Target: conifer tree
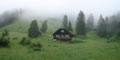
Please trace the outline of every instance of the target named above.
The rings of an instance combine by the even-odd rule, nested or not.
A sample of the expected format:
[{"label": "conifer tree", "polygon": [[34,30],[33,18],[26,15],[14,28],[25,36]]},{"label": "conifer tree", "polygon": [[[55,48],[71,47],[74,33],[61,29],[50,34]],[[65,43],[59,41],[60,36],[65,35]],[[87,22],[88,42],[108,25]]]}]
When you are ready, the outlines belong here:
[{"label": "conifer tree", "polygon": [[41,33],[39,31],[38,25],[36,20],[33,20],[30,25],[30,27],[28,31],[28,37],[37,37],[41,35]]},{"label": "conifer tree", "polygon": [[97,32],[98,36],[102,37],[106,37],[106,24],[103,17],[101,16],[103,15],[101,15],[98,22]]},{"label": "conifer tree", "polygon": [[91,13],[88,18],[87,23],[87,28],[91,30],[93,30],[94,26],[94,18],[92,13]]},{"label": "conifer tree", "polygon": [[45,20],[42,25],[40,30],[42,33],[46,33],[48,27],[47,24],[47,20]]},{"label": "conifer tree", "polygon": [[76,25],[76,33],[77,35],[81,35],[85,36],[86,32],[85,21],[85,17],[83,12],[81,10],[80,13],[78,15]]},{"label": "conifer tree", "polygon": [[72,32],[73,31],[71,21],[69,21],[68,30]]},{"label": "conifer tree", "polygon": [[66,14],[63,19],[63,27],[67,29],[68,29],[68,18]]}]

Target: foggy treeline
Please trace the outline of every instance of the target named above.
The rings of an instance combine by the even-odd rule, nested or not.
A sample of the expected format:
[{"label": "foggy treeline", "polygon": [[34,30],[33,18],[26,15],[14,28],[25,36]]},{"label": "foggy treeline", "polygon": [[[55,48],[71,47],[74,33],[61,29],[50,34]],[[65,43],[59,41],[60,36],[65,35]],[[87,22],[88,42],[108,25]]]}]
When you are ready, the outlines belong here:
[{"label": "foggy treeline", "polygon": [[119,32],[120,28],[120,13],[117,13],[117,14],[107,17],[103,18],[102,15],[101,15],[99,19],[97,28],[98,34],[99,36],[104,37],[109,37],[114,35]]},{"label": "foggy treeline", "polygon": [[19,9],[19,10],[10,11],[6,11],[0,15],[0,27],[3,27],[12,23],[16,20],[18,20],[18,19],[21,13],[22,15],[23,11]]},{"label": "foggy treeline", "polygon": [[[101,37],[109,37],[115,35],[120,30],[120,26],[119,28],[120,24],[120,19],[119,21],[120,17],[120,13],[115,14],[107,17],[103,17],[102,14],[99,16],[98,21],[96,26],[95,20],[96,16],[93,15],[95,14],[90,13],[90,14],[87,19],[86,16],[83,11],[79,11],[81,12],[78,14],[77,18],[74,18],[77,20],[73,20],[77,22],[75,23],[76,27],[75,28],[76,34],[80,35],[81,34],[85,35],[87,33],[85,32],[92,31],[96,31],[96,34]],[[21,14],[25,15],[24,14],[24,13],[22,9],[17,9],[19,10],[10,11],[6,11],[0,15],[0,27],[3,27],[7,25],[12,24],[15,20],[19,20],[18,17],[19,19]],[[63,22],[64,27],[68,29],[70,31],[74,30],[73,29],[72,24],[74,23],[72,22],[68,19],[72,17],[70,15],[70,17],[66,15],[64,15]],[[80,27],[81,26],[83,27]]]}]

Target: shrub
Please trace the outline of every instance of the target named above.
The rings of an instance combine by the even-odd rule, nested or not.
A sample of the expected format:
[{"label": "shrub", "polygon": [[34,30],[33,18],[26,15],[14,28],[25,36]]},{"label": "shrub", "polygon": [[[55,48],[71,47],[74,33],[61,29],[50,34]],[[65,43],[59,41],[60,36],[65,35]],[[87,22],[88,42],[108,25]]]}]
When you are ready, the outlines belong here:
[{"label": "shrub", "polygon": [[1,37],[0,40],[0,45],[1,47],[5,47],[9,46],[10,40],[10,38],[8,37]]},{"label": "shrub", "polygon": [[1,36],[2,34],[2,37],[8,36],[9,34],[8,30],[6,29],[2,32]]},{"label": "shrub", "polygon": [[19,38],[16,37],[11,39],[16,40]]},{"label": "shrub", "polygon": [[31,43],[30,45],[31,49],[32,47],[34,51],[40,51],[42,47],[41,43],[37,42],[33,42],[35,43]]},{"label": "shrub", "polygon": [[31,44],[31,40],[29,38],[23,37],[21,41],[20,40],[20,44],[25,45],[30,45]]}]

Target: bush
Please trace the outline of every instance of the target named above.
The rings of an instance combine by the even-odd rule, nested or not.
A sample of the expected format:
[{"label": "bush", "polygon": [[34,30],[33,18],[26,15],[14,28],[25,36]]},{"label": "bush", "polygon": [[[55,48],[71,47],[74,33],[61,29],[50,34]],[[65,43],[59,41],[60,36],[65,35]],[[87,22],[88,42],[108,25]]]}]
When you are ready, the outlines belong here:
[{"label": "bush", "polygon": [[42,47],[41,43],[37,42],[33,42],[35,43],[31,43],[30,45],[31,49],[32,47],[34,51],[40,51]]},{"label": "bush", "polygon": [[31,40],[29,38],[23,37],[21,41],[20,40],[20,44],[25,45],[30,45],[31,44]]},{"label": "bush", "polygon": [[120,30],[116,35],[110,38],[111,41],[119,41],[120,43]]},{"label": "bush", "polygon": [[5,47],[9,46],[10,40],[10,38],[8,37],[1,37],[0,40],[0,45],[1,47]]},{"label": "bush", "polygon": [[1,36],[2,34],[2,37],[8,36],[9,34],[8,30],[6,29],[2,32]]}]

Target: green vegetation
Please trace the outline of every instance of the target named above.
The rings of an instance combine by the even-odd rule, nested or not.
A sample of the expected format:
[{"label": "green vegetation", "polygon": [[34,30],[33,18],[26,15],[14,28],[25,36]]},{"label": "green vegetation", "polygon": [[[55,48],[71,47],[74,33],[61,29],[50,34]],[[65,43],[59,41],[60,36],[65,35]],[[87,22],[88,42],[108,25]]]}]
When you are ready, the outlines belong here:
[{"label": "green vegetation", "polygon": [[8,37],[0,37],[0,47],[8,47],[10,43],[10,38]]},{"label": "green vegetation", "polygon": [[31,42],[30,38],[23,37],[21,41],[20,40],[20,44],[25,45],[30,45],[31,43]]},{"label": "green vegetation", "polygon": [[104,18],[101,16],[103,15],[101,15],[98,22],[97,33],[98,36],[102,37],[106,37],[106,24]]},{"label": "green vegetation", "polygon": [[[86,33],[86,31],[85,30],[86,36],[77,36],[73,38],[73,42],[72,43],[64,42],[54,41],[52,36],[50,35],[53,33],[62,25],[62,21],[60,20],[49,18],[51,19],[47,19],[48,21],[48,29],[46,33],[36,38],[28,38],[28,30],[30,27],[30,25],[31,21],[26,21],[18,20],[14,23],[5,27],[1,28],[0,29],[1,34],[6,28],[9,32],[9,34],[10,40],[9,38],[10,43],[10,47],[9,48],[5,47],[0,47],[0,59],[3,60],[120,60],[120,43],[116,42],[108,42],[108,39],[97,36],[95,31],[91,31]],[[38,22],[38,26],[41,27],[41,24],[45,21],[39,20],[41,21],[36,21]],[[73,28],[75,27],[75,23],[73,26]],[[117,35],[120,36],[120,34]],[[74,34],[74,29],[73,31]],[[55,22],[57,23],[54,23]]]},{"label": "green vegetation", "polygon": [[89,32],[90,29],[90,31],[94,29],[94,17],[92,13],[91,13],[88,18],[87,20],[87,24],[86,25]]},{"label": "green vegetation", "polygon": [[109,39],[112,41],[116,42],[120,42],[120,30],[116,35]]},{"label": "green vegetation", "polygon": [[69,21],[68,30],[72,32],[73,30],[72,26],[71,21]]},{"label": "green vegetation", "polygon": [[43,33],[46,33],[47,31],[47,27],[48,29],[47,24],[47,20],[45,20],[42,24],[40,31]]},{"label": "green vegetation", "polygon": [[32,37],[33,38],[37,37],[41,35],[41,31],[40,33],[39,28],[36,20],[33,20],[30,25],[30,28],[28,30],[28,37]]},{"label": "green vegetation", "polygon": [[[10,32],[16,32],[27,33],[30,26],[31,21],[22,20],[18,20],[16,21],[12,24],[5,26],[7,27],[0,28],[0,32],[2,32],[6,29]],[[49,21],[47,21],[48,25],[48,29],[47,33],[51,34],[52,33],[56,31],[60,26],[61,28],[62,22],[62,21],[58,19],[50,18],[46,19]],[[41,27],[41,26],[44,21],[42,20],[39,21],[38,19],[38,26]],[[57,23],[54,23],[55,22]]]},{"label": "green vegetation", "polygon": [[[19,44],[19,43],[23,37],[27,37],[27,33],[10,32],[11,42],[10,46],[12,47],[10,48],[0,48],[0,59],[3,60],[120,60],[119,53],[120,55],[120,44],[118,43],[113,42],[111,43],[107,43],[106,40],[107,39],[101,38],[95,35],[95,32],[90,32],[85,36],[87,37],[78,37],[80,36],[73,38],[74,43],[73,41],[73,43],[68,43],[56,41],[53,41],[52,36],[48,35],[47,34],[37,38],[32,39],[31,41],[34,42],[40,42],[42,46],[42,50],[40,51],[34,51],[31,47],[27,46],[23,46]],[[16,37],[19,39],[14,40],[11,38],[15,38]]]},{"label": "green vegetation", "polygon": [[85,36],[86,34],[86,29],[85,20],[85,16],[83,12],[81,11],[80,11],[77,18],[76,26],[75,30],[76,28],[76,33],[77,35],[81,35]]},{"label": "green vegetation", "polygon": [[10,43],[10,38],[8,37],[9,33],[6,28],[1,34],[0,39],[0,47],[8,47]]},{"label": "green vegetation", "polygon": [[67,15],[64,15],[63,22],[63,27],[67,29],[68,29],[68,19]]},{"label": "green vegetation", "polygon": [[2,34],[2,37],[8,36],[9,34],[8,30],[6,29],[2,32],[1,36]]}]

